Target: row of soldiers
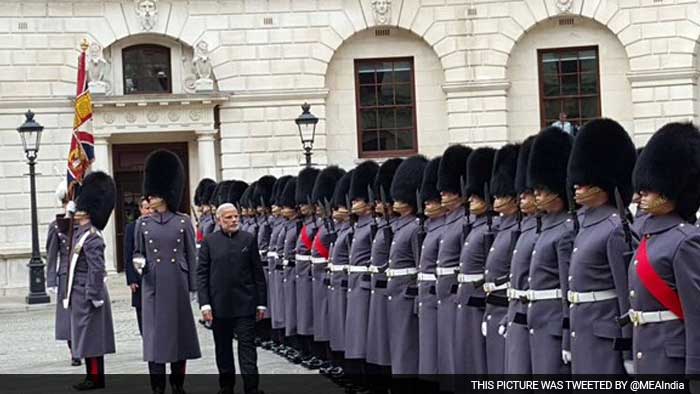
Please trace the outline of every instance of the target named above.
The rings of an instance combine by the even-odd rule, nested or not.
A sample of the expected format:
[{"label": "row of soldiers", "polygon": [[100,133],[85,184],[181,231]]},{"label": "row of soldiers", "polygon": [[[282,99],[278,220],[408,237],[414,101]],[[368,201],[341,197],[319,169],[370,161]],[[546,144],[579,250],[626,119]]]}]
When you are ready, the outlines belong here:
[{"label": "row of soldiers", "polygon": [[[575,139],[557,127],[548,127],[519,144],[508,144],[499,149],[453,145],[431,161],[421,155],[377,163],[368,159],[348,172],[333,165],[322,170],[306,167],[295,176],[265,176],[250,185],[203,180],[197,189],[196,202],[200,209],[199,232],[204,236],[215,229],[212,210],[220,203],[235,202],[241,209],[244,230],[256,233],[267,279],[272,340],[264,345],[293,360],[334,375],[366,376],[350,384],[381,388],[387,375],[504,374],[697,373],[700,369],[697,334],[685,327],[700,318],[700,305],[694,301],[700,293],[700,232],[695,224],[700,198],[700,132],[690,123],[671,123],[658,130],[639,155],[626,131],[614,120],[600,118],[584,125]],[[627,211],[635,194],[639,208],[634,216]]]}]

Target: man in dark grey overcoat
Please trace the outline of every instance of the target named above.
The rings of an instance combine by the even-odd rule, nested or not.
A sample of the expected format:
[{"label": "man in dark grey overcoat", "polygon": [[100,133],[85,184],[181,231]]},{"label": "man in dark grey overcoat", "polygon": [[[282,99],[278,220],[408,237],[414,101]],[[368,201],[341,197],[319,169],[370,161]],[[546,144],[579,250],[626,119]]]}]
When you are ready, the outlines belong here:
[{"label": "man in dark grey overcoat", "polygon": [[[271,198],[273,186],[277,179],[273,176],[268,175],[260,177],[254,187],[251,203],[255,206],[255,211],[258,216],[258,221],[257,242],[266,282],[268,304],[271,298],[270,289],[271,279],[271,273],[267,255],[270,249],[272,235],[274,223],[274,218],[271,212]],[[271,312],[269,306],[264,311],[263,319],[256,323],[256,328],[257,336],[262,339],[262,347],[267,350],[271,349],[273,344],[271,336]]]},{"label": "man in dark grey overcoat", "polygon": [[271,349],[281,355],[285,354],[288,349],[285,339],[285,318],[284,293],[283,282],[284,268],[282,264],[282,259],[284,251],[285,228],[286,220],[282,215],[282,207],[277,204],[281,201],[281,194],[286,184],[292,177],[288,175],[277,179],[273,186],[271,201],[271,210],[273,217],[273,228],[271,234],[270,247],[267,255],[268,263],[270,270],[270,295],[268,308],[270,309],[273,338],[275,344]]},{"label": "man in dark grey overcoat", "polygon": [[296,284],[295,260],[296,254],[296,246],[299,233],[302,227],[302,223],[299,216],[295,200],[295,193],[297,181],[296,176],[286,183],[278,203],[282,208],[282,215],[285,219],[284,229],[283,248],[280,258],[281,264],[283,268],[283,297],[285,332],[286,341],[293,349],[286,352],[285,356],[294,363],[301,363],[303,349],[302,344],[299,338],[297,329]]}]

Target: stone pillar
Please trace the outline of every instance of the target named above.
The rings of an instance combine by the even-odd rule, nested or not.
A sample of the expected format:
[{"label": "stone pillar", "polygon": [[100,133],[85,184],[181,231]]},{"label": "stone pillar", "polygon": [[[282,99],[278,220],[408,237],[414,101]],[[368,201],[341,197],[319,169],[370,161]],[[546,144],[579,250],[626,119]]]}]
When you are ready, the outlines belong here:
[{"label": "stone pillar", "polygon": [[478,81],[444,83],[443,88],[447,98],[449,143],[460,143],[472,146],[490,146],[497,147],[509,141],[507,110],[507,96],[510,83],[505,80]]},{"label": "stone pillar", "polygon": [[209,178],[214,180],[218,180],[216,168],[216,146],[215,148],[217,130],[201,130],[196,131],[198,152],[199,180],[198,178],[197,182],[204,178]]},{"label": "stone pillar", "polygon": [[[110,134],[95,134],[94,148],[95,156],[95,160],[92,165],[92,171],[102,171],[113,176],[112,169],[112,161],[110,144],[108,140]],[[116,273],[117,266],[115,248],[121,246],[116,244],[116,233],[114,216],[114,212],[102,233],[104,241],[106,245],[105,252],[105,256],[106,268],[109,274]],[[115,203],[119,204],[120,200]]]}]

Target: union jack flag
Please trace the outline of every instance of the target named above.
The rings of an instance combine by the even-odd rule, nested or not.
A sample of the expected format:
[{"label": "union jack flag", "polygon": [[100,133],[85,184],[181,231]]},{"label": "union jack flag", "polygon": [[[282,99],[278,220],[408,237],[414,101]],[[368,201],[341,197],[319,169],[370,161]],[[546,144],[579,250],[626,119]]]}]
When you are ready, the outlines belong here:
[{"label": "union jack flag", "polygon": [[94,137],[92,133],[92,125],[93,107],[90,93],[87,87],[86,60],[86,50],[88,46],[86,42],[81,45],[82,49],[78,63],[77,90],[75,104],[75,114],[67,166],[67,181],[69,186],[73,181],[81,183],[88,172],[94,159]]}]

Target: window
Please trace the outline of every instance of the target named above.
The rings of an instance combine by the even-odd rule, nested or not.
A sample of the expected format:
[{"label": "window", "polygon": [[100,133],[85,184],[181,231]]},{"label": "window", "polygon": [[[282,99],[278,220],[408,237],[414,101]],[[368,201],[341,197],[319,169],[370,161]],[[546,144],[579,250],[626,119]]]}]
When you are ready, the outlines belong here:
[{"label": "window", "polygon": [[400,156],[417,153],[417,145],[413,58],[393,58],[385,59],[355,60],[356,92],[356,99],[358,134],[358,149],[360,157],[377,157]]},{"label": "window", "polygon": [[136,45],[123,49],[122,54],[124,86],[124,94],[167,93],[172,93],[171,81],[172,77],[171,69],[170,52],[169,48],[157,45]]},{"label": "window", "polygon": [[538,50],[538,58],[540,86],[540,108],[541,126],[545,127],[559,120],[560,113],[566,113],[568,121],[575,127],[579,127],[592,119],[600,117],[600,85],[598,55],[598,47],[585,47],[583,48],[569,48]]}]

